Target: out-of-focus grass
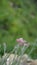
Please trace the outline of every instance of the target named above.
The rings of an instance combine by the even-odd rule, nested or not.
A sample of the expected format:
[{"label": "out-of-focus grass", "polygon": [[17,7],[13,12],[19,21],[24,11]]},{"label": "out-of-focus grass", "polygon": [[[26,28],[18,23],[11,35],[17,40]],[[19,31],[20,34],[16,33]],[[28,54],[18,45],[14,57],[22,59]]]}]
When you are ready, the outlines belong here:
[{"label": "out-of-focus grass", "polygon": [[[34,51],[37,50],[37,42],[35,41],[35,43],[32,44],[30,44],[30,46],[27,46],[27,47],[26,46],[21,46],[19,44],[15,45],[15,46],[12,51],[10,51],[11,52],[6,54],[6,52],[5,52],[4,56],[2,56],[2,59],[0,55],[0,64],[3,65],[5,64],[6,65],[7,62],[7,59],[9,59],[9,57],[10,55],[13,54],[14,51],[14,54],[15,55],[13,59],[13,61],[11,61],[13,63],[9,65],[15,65],[17,64],[20,65],[20,62],[23,56],[23,60],[22,60],[23,63],[23,60],[24,60],[25,63],[27,63],[27,61],[28,59],[31,59],[33,58],[36,59],[37,58],[37,55],[36,54],[37,54],[37,52]],[[17,53],[18,53],[18,55],[17,58],[19,58],[19,60],[17,60],[17,59],[15,60]],[[8,64],[13,56],[10,58],[10,60],[8,60]],[[19,56],[21,57],[19,58]],[[27,55],[24,54],[27,54]],[[24,58],[23,55],[24,55]],[[27,55],[29,55],[27,56]],[[24,59],[26,59],[24,60]],[[5,47],[4,47],[5,48]],[[26,60],[26,61],[25,61]]]},{"label": "out-of-focus grass", "polygon": [[[36,2],[34,3],[34,1],[32,2],[32,0],[26,0],[24,1],[24,0],[21,1],[21,0],[2,0],[0,1],[0,44],[4,45],[3,44],[5,42],[7,44],[7,52],[10,52],[17,43],[16,43],[16,38],[20,38],[20,37],[23,37],[24,39],[27,40],[28,42],[34,42],[34,40],[37,38],[37,7],[36,7]],[[1,49],[2,50],[2,52],[0,51],[0,54],[3,53],[3,49]],[[10,5],[12,2],[13,6]],[[3,47],[2,47],[3,48]]]}]

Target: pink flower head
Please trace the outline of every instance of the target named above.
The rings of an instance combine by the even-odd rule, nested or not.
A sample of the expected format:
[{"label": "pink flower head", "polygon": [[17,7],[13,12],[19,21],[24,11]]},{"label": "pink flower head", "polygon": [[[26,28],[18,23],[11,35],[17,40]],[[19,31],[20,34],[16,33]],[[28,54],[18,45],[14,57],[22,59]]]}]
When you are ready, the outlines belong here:
[{"label": "pink flower head", "polygon": [[24,43],[24,42],[23,38],[20,38],[15,40],[20,43]]},{"label": "pink flower head", "polygon": [[19,43],[20,46],[26,45],[24,46],[28,46],[29,45],[25,42],[28,42],[22,39],[24,38],[20,38],[15,40]]}]

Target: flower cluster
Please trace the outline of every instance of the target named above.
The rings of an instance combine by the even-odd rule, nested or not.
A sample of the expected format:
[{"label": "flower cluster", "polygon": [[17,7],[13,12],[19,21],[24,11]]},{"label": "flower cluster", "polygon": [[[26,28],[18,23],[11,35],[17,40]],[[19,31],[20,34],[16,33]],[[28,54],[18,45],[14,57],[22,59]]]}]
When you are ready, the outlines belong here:
[{"label": "flower cluster", "polygon": [[23,46],[28,46],[28,42],[23,39],[24,38],[20,38],[15,40],[20,44],[18,45],[22,46],[25,45]]}]

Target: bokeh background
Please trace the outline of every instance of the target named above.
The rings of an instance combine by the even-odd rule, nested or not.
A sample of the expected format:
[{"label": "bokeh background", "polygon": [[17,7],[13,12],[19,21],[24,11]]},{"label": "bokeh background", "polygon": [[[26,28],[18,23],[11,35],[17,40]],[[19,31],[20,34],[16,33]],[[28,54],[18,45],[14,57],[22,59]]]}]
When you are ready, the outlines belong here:
[{"label": "bokeh background", "polygon": [[[16,38],[20,38],[21,36],[23,38],[26,40],[31,43],[31,42],[34,42],[37,39],[37,0],[0,0],[0,44],[6,43],[7,44],[7,52],[11,51],[13,49],[14,45],[18,44],[16,43]],[[0,45],[0,49],[1,49],[0,51],[0,53],[3,53],[3,50],[2,50],[3,46],[1,47],[1,45]],[[1,51],[2,50],[2,52]],[[37,52],[36,52],[37,53]],[[36,54],[37,55],[37,54]]]}]

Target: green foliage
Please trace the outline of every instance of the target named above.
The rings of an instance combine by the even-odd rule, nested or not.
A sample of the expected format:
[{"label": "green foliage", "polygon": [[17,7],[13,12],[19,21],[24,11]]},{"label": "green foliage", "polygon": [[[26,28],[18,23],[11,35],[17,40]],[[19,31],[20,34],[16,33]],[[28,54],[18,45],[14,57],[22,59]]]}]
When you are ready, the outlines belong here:
[{"label": "green foliage", "polygon": [[2,43],[6,42],[7,44],[7,49],[8,53],[11,49],[12,51],[13,46],[16,44],[16,40],[15,42],[16,38],[22,37],[28,41],[29,42],[30,42],[34,41],[37,37],[37,3],[36,5],[37,1],[35,0],[0,0],[0,43]]}]

